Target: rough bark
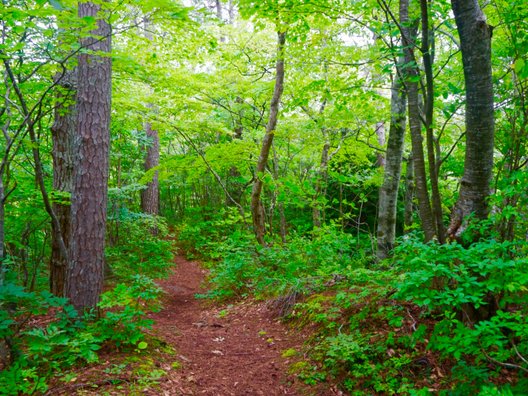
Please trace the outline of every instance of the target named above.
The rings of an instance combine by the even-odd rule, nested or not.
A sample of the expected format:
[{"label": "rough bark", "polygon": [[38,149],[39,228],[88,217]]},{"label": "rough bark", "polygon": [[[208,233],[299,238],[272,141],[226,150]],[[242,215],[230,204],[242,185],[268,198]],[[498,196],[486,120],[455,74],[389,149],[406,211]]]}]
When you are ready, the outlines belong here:
[{"label": "rough bark", "polygon": [[486,19],[479,5],[477,0],[452,0],[452,8],[455,16],[460,42],[466,89],[466,146],[464,172],[460,185],[459,197],[452,213],[448,234],[452,238],[458,238],[467,227],[467,216],[472,214],[478,219],[486,218],[488,214],[487,198],[490,194],[490,184],[492,176],[494,141],[494,109],[491,58],[491,44],[492,28],[486,23]]},{"label": "rough bark", "polygon": [[[391,119],[387,146],[385,158],[384,179],[379,192],[377,239],[377,255],[378,259],[383,259],[389,257],[390,253],[394,246],[396,230],[396,214],[399,185],[401,174],[401,166],[403,155],[404,140],[406,125],[406,99],[405,90],[399,74],[394,78],[391,91]],[[398,68],[401,67],[402,59]]]},{"label": "rough bark", "polygon": [[251,210],[254,230],[257,241],[263,246],[265,243],[264,239],[265,231],[265,215],[261,199],[263,184],[262,178],[266,168],[273,140],[278,117],[279,107],[283,90],[284,78],[284,50],[286,37],[286,33],[282,32],[278,32],[278,41],[276,67],[276,74],[274,90],[270,106],[270,112],[265,134],[257,163],[254,182],[251,195]]},{"label": "rough bark", "polygon": [[[145,189],[141,191],[141,204],[142,212],[148,214],[156,216],[159,214],[159,178],[158,171],[154,170],[152,175],[152,179],[147,184]],[[149,142],[146,148],[144,167],[146,173],[159,166],[160,154],[160,145],[158,131],[152,128],[150,121],[146,121],[145,124],[145,132]],[[153,37],[149,29],[150,27],[150,20],[145,17],[143,30],[146,38],[152,43]],[[151,111],[156,111],[154,104],[148,103],[147,106]],[[151,229],[152,234],[157,234],[157,228],[155,227]]]},{"label": "rough bark", "polygon": [[[148,182],[146,188],[141,193],[141,206],[144,213],[152,215],[159,215],[159,188],[158,171],[155,170],[152,177],[152,180]],[[160,154],[160,145],[158,133],[155,129],[153,129],[151,125],[148,121],[145,125],[146,136],[149,138],[150,144],[147,148],[144,165],[145,172],[147,172],[156,167],[159,166]]]},{"label": "rough bark", "polygon": [[[66,250],[69,246],[70,236],[71,213],[70,196],[72,191],[73,175],[73,140],[76,129],[76,108],[75,104],[76,86],[76,70],[70,70],[65,73],[59,84],[64,91],[58,94],[59,103],[55,109],[54,122],[51,129],[52,133],[53,145],[52,155],[53,159],[53,189],[60,195],[53,202],[53,209],[60,225],[60,231]],[[67,260],[60,252],[60,243],[55,225],[52,222],[52,248],[50,262],[50,292],[57,296],[64,296],[66,278]]]},{"label": "rough bark", "polygon": [[111,82],[111,58],[99,53],[109,53],[111,49],[111,30],[101,11],[101,6],[88,2],[79,4],[79,17],[97,17],[97,28],[91,32],[92,36],[81,38],[81,46],[97,53],[83,53],[78,56],[77,127],[74,143],[75,150],[72,201],[72,215],[70,251],[70,263],[67,274],[66,294],[75,308],[81,310],[92,308],[98,303],[104,280],[104,249],[106,222],[108,171]]},{"label": "rough bark", "polygon": [[415,179],[415,186],[418,203],[419,212],[426,243],[435,237],[435,227],[428,192],[426,170],[424,157],[423,140],[421,129],[421,124],[418,91],[418,86],[419,72],[414,53],[414,49],[416,38],[416,29],[411,24],[409,16],[409,0],[400,0],[400,17],[402,28],[402,38],[406,68],[404,73],[408,99],[408,113],[411,136]]}]

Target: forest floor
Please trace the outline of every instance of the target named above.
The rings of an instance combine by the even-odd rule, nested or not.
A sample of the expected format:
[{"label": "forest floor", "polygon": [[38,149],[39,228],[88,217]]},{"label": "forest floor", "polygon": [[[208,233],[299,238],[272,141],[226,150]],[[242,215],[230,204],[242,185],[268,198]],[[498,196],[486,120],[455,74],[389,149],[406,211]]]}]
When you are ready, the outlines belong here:
[{"label": "forest floor", "polygon": [[158,283],[165,291],[162,310],[149,315],[155,322],[147,340],[149,344],[147,349],[126,354],[117,354],[113,351],[102,352],[99,364],[84,369],[82,373],[71,373],[72,379],[66,384],[56,384],[48,391],[47,395],[69,395],[73,394],[96,395],[176,395],[232,396],[319,395],[343,395],[340,391],[330,387],[307,388],[289,370],[289,364],[293,362],[283,351],[300,350],[307,336],[289,328],[278,319],[266,302],[247,299],[230,304],[221,304],[195,298],[196,293],[204,293],[203,285],[206,272],[197,262],[178,256],[175,260],[175,269],[168,278]]}]

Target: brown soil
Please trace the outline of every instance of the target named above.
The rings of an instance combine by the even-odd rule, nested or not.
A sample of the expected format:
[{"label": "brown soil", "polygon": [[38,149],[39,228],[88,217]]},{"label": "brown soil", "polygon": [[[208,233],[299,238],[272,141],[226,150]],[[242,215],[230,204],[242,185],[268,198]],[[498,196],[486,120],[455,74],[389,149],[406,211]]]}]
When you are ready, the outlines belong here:
[{"label": "brown soil", "polygon": [[[249,396],[308,395],[327,396],[344,394],[327,384],[314,387],[306,387],[294,375],[289,373],[289,364],[303,359],[296,351],[300,351],[307,336],[289,328],[278,319],[267,303],[248,299],[231,304],[216,304],[206,300],[196,299],[195,295],[206,291],[202,288],[206,272],[199,264],[179,256],[175,260],[175,269],[169,278],[158,283],[166,292],[163,301],[163,310],[148,316],[156,322],[146,340],[148,344],[148,349],[119,353],[114,350],[101,351],[99,364],[71,370],[68,381],[56,379],[51,384],[46,396],[79,395],[104,395],[199,396]],[[286,349],[290,352],[287,357],[282,355]]]},{"label": "brown soil", "polygon": [[182,363],[182,369],[177,371],[160,385],[159,394],[170,395],[293,395],[300,394],[293,385],[293,378],[287,376],[287,364],[281,353],[296,343],[287,328],[273,317],[265,304],[247,301],[223,307],[215,306],[195,298],[195,294],[205,291],[201,287],[205,272],[197,263],[178,257],[176,261],[177,268],[171,277],[160,284],[167,293],[162,311],[151,316],[155,321],[154,334],[163,339],[177,351],[177,357]]}]

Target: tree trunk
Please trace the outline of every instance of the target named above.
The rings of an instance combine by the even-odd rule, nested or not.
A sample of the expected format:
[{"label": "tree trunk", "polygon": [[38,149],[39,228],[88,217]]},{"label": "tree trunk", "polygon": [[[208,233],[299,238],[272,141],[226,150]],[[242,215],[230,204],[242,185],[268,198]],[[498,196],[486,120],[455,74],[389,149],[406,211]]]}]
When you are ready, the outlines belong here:
[{"label": "tree trunk", "polygon": [[429,177],[431,186],[432,214],[434,219],[436,234],[440,243],[445,243],[445,229],[443,221],[442,201],[439,189],[438,178],[438,162],[435,153],[435,140],[433,130],[434,91],[433,58],[431,52],[431,44],[429,24],[428,0],[420,0],[422,25],[422,46],[421,50],[426,80],[426,87],[424,95],[425,99],[425,119],[426,141],[428,157]]},{"label": "tree trunk", "polygon": [[[53,189],[60,195],[53,202],[53,209],[60,225],[60,230],[65,247],[69,249],[71,216],[71,197],[73,178],[73,139],[75,135],[77,118],[75,102],[76,88],[76,70],[68,70],[64,75],[59,84],[65,92],[59,94],[59,102],[55,108],[54,123],[51,129],[52,133],[53,145],[52,155],[53,159]],[[57,296],[64,297],[66,279],[67,261],[60,250],[60,242],[58,238],[58,231],[52,221],[52,248],[50,262],[50,292]]]},{"label": "tree trunk", "polygon": [[[378,122],[376,125],[375,132],[377,136],[378,143],[380,147],[384,147],[386,143],[386,136],[385,123],[383,122]],[[386,164],[386,159],[384,154],[381,151],[377,153],[377,166],[380,167],[384,168]]]},{"label": "tree trunk", "polygon": [[215,2],[217,18],[220,20],[222,20],[222,5],[221,0],[216,0]]},{"label": "tree trunk", "polygon": [[402,39],[404,50],[406,68],[405,71],[405,83],[407,91],[408,99],[409,127],[410,126],[414,167],[416,195],[417,195],[419,211],[426,242],[431,240],[436,236],[435,228],[428,191],[423,145],[423,139],[421,131],[421,125],[418,92],[418,86],[419,72],[414,53],[414,49],[416,38],[416,28],[412,26],[409,17],[409,0],[400,0],[400,17],[402,28]]},{"label": "tree trunk", "polygon": [[284,51],[285,47],[286,33],[282,32],[278,32],[278,41],[276,67],[276,75],[274,91],[270,106],[270,112],[267,126],[256,168],[255,177],[251,195],[251,208],[254,231],[257,240],[261,245],[265,245],[264,237],[265,233],[265,223],[263,206],[261,200],[261,196],[263,184],[262,178],[265,171],[271,148],[278,117],[279,107],[283,90],[284,76]]},{"label": "tree trunk", "polygon": [[72,198],[72,216],[70,250],[70,264],[67,274],[66,294],[75,308],[81,310],[95,307],[98,303],[104,280],[104,255],[106,220],[109,150],[109,133],[111,98],[111,59],[109,55],[111,48],[111,29],[101,11],[101,6],[88,2],[79,4],[79,18],[93,17],[97,19],[97,29],[91,32],[92,36],[81,38],[81,45],[92,53],[81,53],[78,58],[77,123],[77,131],[74,142],[75,153]]},{"label": "tree trunk", "polygon": [[[144,213],[152,215],[159,215],[159,187],[158,172],[156,169],[152,176],[152,180],[147,183],[146,189],[142,190],[141,195],[141,206]],[[145,125],[146,134],[149,139],[150,144],[147,148],[145,159],[144,168],[146,172],[158,166],[159,166],[160,154],[160,145],[158,132],[152,128],[151,124],[148,121]]]},{"label": "tree trunk", "polygon": [[[405,90],[402,83],[399,71],[393,81],[391,92],[391,118],[387,148],[385,158],[384,180],[379,192],[378,226],[377,229],[377,255],[378,259],[388,258],[394,245],[396,225],[397,202],[403,154],[404,139],[406,126],[406,101]],[[398,70],[403,62],[403,58],[397,66]]]},{"label": "tree trunk", "polygon": [[488,214],[487,198],[490,194],[490,184],[492,176],[494,141],[494,108],[491,61],[491,44],[492,28],[486,23],[486,19],[476,0],[452,0],[452,7],[455,17],[460,41],[466,89],[466,146],[464,172],[460,185],[459,197],[451,216],[451,222],[447,234],[452,238],[459,238],[467,226],[466,217],[472,214],[478,219],[486,218]]},{"label": "tree trunk", "polygon": [[[156,169],[152,176],[152,180],[147,183],[146,189],[141,191],[141,206],[143,213],[157,216],[159,213],[159,185],[158,172]],[[159,136],[157,130],[153,129],[151,124],[148,120],[145,124],[145,129],[146,135],[149,141],[149,145],[147,146],[144,164],[144,170],[147,172],[155,167],[159,166],[160,154],[160,147]],[[153,39],[151,32],[149,30],[150,22],[148,18],[144,18],[144,35],[151,43]],[[154,107],[151,103],[146,106],[154,112]],[[157,230],[155,228],[151,230],[153,234],[157,234]]]}]

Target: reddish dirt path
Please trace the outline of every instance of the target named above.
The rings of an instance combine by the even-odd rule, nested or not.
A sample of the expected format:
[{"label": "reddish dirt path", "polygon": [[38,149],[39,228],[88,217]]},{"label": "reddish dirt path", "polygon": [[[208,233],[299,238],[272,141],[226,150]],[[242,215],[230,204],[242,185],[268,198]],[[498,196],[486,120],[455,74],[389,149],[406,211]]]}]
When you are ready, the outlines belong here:
[{"label": "reddish dirt path", "polygon": [[166,280],[162,281],[161,285],[168,294],[164,299],[164,310],[150,316],[155,320],[154,334],[163,339],[177,351],[176,357],[182,364],[182,370],[171,370],[153,394],[162,395],[194,395],[223,396],[262,395],[266,396],[283,395],[301,395],[294,387],[292,377],[288,377],[286,360],[281,355],[284,350],[303,341],[296,335],[297,341],[284,325],[274,319],[264,303],[246,302],[224,307],[213,306],[209,303],[195,299],[195,293],[203,292],[201,286],[205,273],[196,262],[189,261],[181,257],[176,257],[176,271]]}]

